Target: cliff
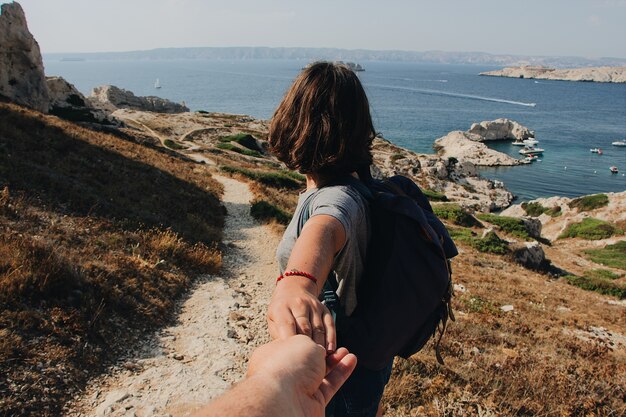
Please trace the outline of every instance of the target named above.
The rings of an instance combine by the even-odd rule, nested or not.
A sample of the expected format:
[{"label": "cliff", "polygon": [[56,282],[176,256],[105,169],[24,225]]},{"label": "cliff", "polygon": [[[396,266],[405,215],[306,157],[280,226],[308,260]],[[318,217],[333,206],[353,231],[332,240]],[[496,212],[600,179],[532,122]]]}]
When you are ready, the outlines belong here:
[{"label": "cliff", "polygon": [[1,4],[0,19],[0,95],[16,103],[44,112],[48,112],[48,90],[46,84],[42,59],[38,44],[28,29],[25,15],[21,5],[14,3]]},{"label": "cliff", "polygon": [[182,104],[175,103],[169,100],[154,96],[139,97],[130,91],[110,85],[96,87],[87,99],[95,106],[111,112],[121,108],[162,113],[179,113],[188,112],[189,108]]},{"label": "cliff", "polygon": [[521,66],[517,67],[509,67],[499,70],[480,73],[480,75],[519,78],[573,81],[584,81],[613,83],[626,83],[626,66],[610,67],[608,66],[565,69],[558,69],[541,66]]}]

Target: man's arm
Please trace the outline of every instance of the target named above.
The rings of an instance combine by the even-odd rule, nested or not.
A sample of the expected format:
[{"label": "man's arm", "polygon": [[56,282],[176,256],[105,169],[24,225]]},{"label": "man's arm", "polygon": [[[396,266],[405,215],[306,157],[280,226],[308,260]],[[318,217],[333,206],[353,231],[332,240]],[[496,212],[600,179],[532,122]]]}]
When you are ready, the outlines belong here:
[{"label": "man's arm", "polygon": [[272,417],[276,416],[295,417],[323,417],[325,407],[356,366],[356,357],[343,348],[326,358],[326,350],[304,335],[297,335],[259,347],[251,357],[246,378],[223,395],[195,414],[194,417],[222,416],[235,417]]}]

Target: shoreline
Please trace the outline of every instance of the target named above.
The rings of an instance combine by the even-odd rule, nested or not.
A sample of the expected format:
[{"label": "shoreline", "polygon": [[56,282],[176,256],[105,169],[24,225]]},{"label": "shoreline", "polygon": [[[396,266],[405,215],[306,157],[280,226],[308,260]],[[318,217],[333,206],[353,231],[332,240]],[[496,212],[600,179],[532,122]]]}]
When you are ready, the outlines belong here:
[{"label": "shoreline", "polygon": [[513,78],[564,81],[611,83],[626,83],[626,66],[613,66],[574,68],[555,68],[540,66],[511,66],[499,70],[483,72],[479,73],[480,76],[487,76]]}]

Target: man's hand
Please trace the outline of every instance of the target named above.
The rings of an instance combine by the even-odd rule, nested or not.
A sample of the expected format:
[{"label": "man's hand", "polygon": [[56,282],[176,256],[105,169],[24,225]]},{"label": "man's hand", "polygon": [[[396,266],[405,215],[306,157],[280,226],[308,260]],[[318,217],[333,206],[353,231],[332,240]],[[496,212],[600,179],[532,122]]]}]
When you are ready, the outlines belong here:
[{"label": "man's hand", "polygon": [[250,360],[247,376],[250,380],[268,378],[279,382],[285,395],[282,401],[287,400],[291,401],[295,416],[323,416],[325,407],[352,372],[356,365],[356,357],[348,352],[345,348],[341,348],[327,358],[325,349],[304,335],[299,335],[276,341],[260,347],[254,352]]}]

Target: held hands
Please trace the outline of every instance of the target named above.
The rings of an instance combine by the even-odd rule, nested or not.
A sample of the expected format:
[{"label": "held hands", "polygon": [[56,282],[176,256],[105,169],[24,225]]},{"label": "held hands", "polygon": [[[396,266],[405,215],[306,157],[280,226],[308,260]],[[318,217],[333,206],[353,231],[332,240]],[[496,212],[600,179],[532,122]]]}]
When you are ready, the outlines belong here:
[{"label": "held hands", "polygon": [[303,277],[291,276],[278,282],[273,294],[268,310],[268,325],[271,339],[284,339],[297,334],[306,335],[329,352],[334,352],[336,348],[336,337],[334,321],[330,312],[317,298],[317,284]]},{"label": "held hands", "polygon": [[279,381],[284,396],[280,401],[291,402],[290,407],[295,413],[289,415],[316,416],[323,416],[325,407],[340,387],[345,382],[356,366],[356,357],[343,348],[328,356],[323,348],[312,342],[310,338],[299,335],[272,342],[257,349],[251,356],[247,375],[248,379]]}]

